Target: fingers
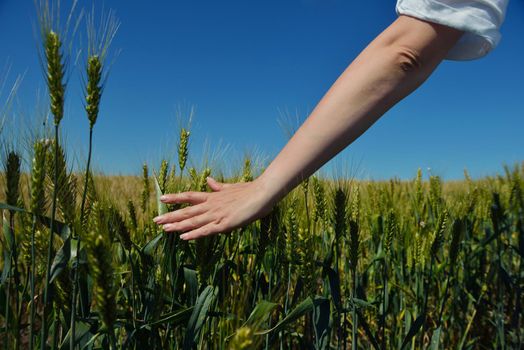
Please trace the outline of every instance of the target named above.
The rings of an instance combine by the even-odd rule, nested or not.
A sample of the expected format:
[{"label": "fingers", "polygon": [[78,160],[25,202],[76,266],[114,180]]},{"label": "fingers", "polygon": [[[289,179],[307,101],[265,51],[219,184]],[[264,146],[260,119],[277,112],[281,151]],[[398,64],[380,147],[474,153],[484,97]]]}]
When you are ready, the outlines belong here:
[{"label": "fingers", "polygon": [[181,192],[183,193],[171,194],[167,194],[163,195],[160,199],[163,203],[172,204],[181,203],[198,204],[204,202],[207,198],[208,194],[204,192]]},{"label": "fingers", "polygon": [[[243,203],[246,199],[251,199],[250,194],[245,192],[250,190],[250,183],[232,184],[221,183],[210,177],[206,178],[208,186],[216,193],[196,192],[185,192],[174,194],[168,194],[164,195],[160,198],[162,202],[172,204],[188,203],[192,205],[157,217],[152,220],[157,224],[162,225],[163,231],[170,232],[178,232],[183,233],[180,237],[185,240],[190,240],[218,233],[228,232],[242,222],[246,221],[244,217],[240,222],[233,220],[228,209],[239,207],[237,202]],[[221,191],[227,188],[232,188],[222,192]]]},{"label": "fingers", "polygon": [[207,177],[207,183],[208,185],[214,192],[219,191],[230,186],[230,184],[221,183],[217,181],[211,177]]},{"label": "fingers", "polygon": [[204,214],[198,216],[192,217],[182,221],[173,223],[170,223],[163,225],[163,230],[167,232],[182,231],[188,231],[196,229],[208,224],[214,220],[208,215]]},{"label": "fingers", "polygon": [[210,223],[208,224],[193,230],[185,233],[180,236],[181,239],[186,240],[191,240],[200,238],[214,234],[222,232],[220,225],[219,225],[215,223]]},{"label": "fingers", "polygon": [[153,219],[154,222],[159,225],[176,222],[184,220],[204,213],[206,209],[204,205],[200,204],[201,205],[195,205],[164,214],[165,215],[158,216]]}]

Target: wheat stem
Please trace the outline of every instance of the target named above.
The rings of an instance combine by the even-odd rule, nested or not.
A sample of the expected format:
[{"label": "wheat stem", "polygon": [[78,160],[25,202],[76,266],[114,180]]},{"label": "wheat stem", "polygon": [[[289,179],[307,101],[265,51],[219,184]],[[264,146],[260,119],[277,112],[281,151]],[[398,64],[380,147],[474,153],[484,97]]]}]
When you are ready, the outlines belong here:
[{"label": "wheat stem", "polygon": [[[76,310],[78,290],[80,270],[79,271],[80,260],[81,238],[81,232],[77,232],[77,253],[74,266],[73,291],[71,303],[71,334],[70,349],[74,350],[75,344],[75,338],[74,336],[76,328]],[[83,190],[80,215],[81,229],[83,229],[83,224],[85,221],[85,205],[87,196],[89,175],[92,151],[92,146],[93,128],[91,125],[89,132],[89,140],[87,164],[85,174],[84,188]],[[85,310],[81,310],[83,316],[85,314]],[[82,303],[80,308],[83,308]]]},{"label": "wheat stem", "polygon": [[36,308],[35,305],[35,241],[36,219],[36,215],[33,214],[32,222],[31,235],[31,271],[30,282],[31,294],[30,323],[30,350],[33,350],[34,346],[34,328]]},{"label": "wheat stem", "polygon": [[53,195],[52,200],[51,219],[49,227],[50,228],[48,246],[46,270],[45,286],[44,291],[44,306],[42,319],[41,344],[41,350],[45,350],[46,346],[48,333],[47,324],[47,317],[49,309],[49,290],[50,280],[51,258],[53,254],[53,242],[54,228],[56,216],[56,212],[58,185],[58,163],[59,141],[59,124],[55,122],[54,163]]}]

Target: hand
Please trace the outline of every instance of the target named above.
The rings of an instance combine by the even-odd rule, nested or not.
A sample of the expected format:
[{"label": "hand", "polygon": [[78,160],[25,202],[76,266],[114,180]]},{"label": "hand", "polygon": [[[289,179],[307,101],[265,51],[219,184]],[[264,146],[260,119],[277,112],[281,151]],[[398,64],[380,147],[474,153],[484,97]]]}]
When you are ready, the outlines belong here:
[{"label": "hand", "polygon": [[251,222],[268,214],[273,206],[263,185],[257,180],[251,182],[230,184],[220,183],[208,176],[207,183],[213,192],[186,192],[175,194],[167,194],[161,197],[161,201],[167,204],[182,203],[189,203],[191,206],[161,215],[152,219],[156,224],[162,225],[165,232],[186,232],[179,237],[184,240],[190,240],[222,232],[228,232]]}]

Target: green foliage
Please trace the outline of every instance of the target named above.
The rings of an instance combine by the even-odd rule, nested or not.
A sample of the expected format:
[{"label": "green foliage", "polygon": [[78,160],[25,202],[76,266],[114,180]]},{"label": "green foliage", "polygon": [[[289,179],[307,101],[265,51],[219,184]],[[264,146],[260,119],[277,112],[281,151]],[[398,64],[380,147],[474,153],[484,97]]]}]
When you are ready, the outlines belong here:
[{"label": "green foliage", "polygon": [[[420,169],[412,181],[391,180],[378,183],[345,179],[330,181],[313,175],[287,196],[266,217],[231,232],[191,242],[179,240],[178,233],[167,234],[151,222],[154,216],[186,206],[167,206],[159,200],[163,192],[208,191],[206,179],[215,169],[188,167],[190,127],[180,127],[177,151],[178,167],[163,160],[157,174],[145,164],[130,193],[109,197],[86,166],[81,209],[78,205],[78,175],[72,172],[64,150],[58,142],[58,125],[63,116],[64,93],[64,58],[59,34],[46,29],[44,39],[46,79],[50,92],[50,109],[55,119],[55,140],[34,142],[28,182],[21,171],[23,156],[4,149],[3,214],[0,314],[3,324],[1,339],[6,349],[40,347],[82,349],[252,349],[348,348],[400,349],[477,348],[522,348],[524,252],[524,164],[504,171],[503,175],[473,180],[466,173],[464,182],[446,182],[434,175],[426,182]],[[90,50],[87,62],[86,110],[91,131],[97,119],[104,77],[103,57]],[[246,158],[238,177],[224,181],[250,181],[254,178],[251,160]],[[41,325],[42,335],[35,334]]]},{"label": "green foliage", "polygon": [[[323,191],[334,184],[312,177],[312,191],[305,197],[303,187],[298,187],[266,217],[229,235],[221,235],[194,242],[182,242],[173,234],[159,233],[150,222],[157,210],[148,210],[140,220],[133,203],[139,199],[146,208],[156,207],[144,190],[136,187],[134,198],[110,198],[107,205],[93,198],[81,252],[76,251],[76,241],[65,235],[54,240],[61,246],[53,256],[52,279],[52,301],[66,322],[70,318],[71,281],[68,277],[75,257],[80,253],[80,280],[87,290],[80,288],[79,305],[93,307],[89,315],[76,320],[78,343],[125,344],[124,348],[206,347],[243,348],[268,346],[301,347],[297,333],[321,347],[357,340],[360,347],[414,347],[446,348],[468,343],[500,344],[500,333],[505,332],[505,343],[518,344],[518,326],[503,321],[491,322],[492,316],[503,312],[511,319],[522,318],[522,311],[508,306],[522,301],[515,286],[524,256],[518,253],[522,240],[522,174],[520,170],[495,182],[490,178],[454,183],[433,180],[433,189],[418,181],[361,184],[354,180],[351,193],[343,183],[335,184],[332,196]],[[206,168],[200,173],[190,169],[194,176],[173,178],[175,188],[205,190],[205,177],[212,171]],[[59,151],[60,188],[71,193],[58,195],[60,209],[77,190],[66,181],[73,176],[67,170],[64,153]],[[19,220],[12,231],[6,228],[7,237],[28,236],[30,225]],[[79,218],[79,207],[72,205],[69,214],[60,216],[74,222]],[[36,271],[43,271],[42,247],[36,247]],[[58,323],[63,343],[68,343],[68,322]],[[322,220],[324,204],[332,213],[332,220]],[[40,172],[35,170],[30,185],[37,188]],[[308,223],[308,214],[318,209],[318,219]],[[163,194],[156,176],[153,181],[158,195]],[[490,294],[499,301],[490,305],[486,300]],[[14,271],[13,259],[2,265]],[[9,302],[13,309],[15,301],[12,287]],[[41,285],[37,278],[35,293],[41,293]],[[117,207],[127,209],[127,219],[122,215]],[[157,198],[158,211],[167,210]],[[311,210],[304,204],[307,197],[313,204]],[[16,263],[21,267],[30,260],[25,259]],[[167,174],[165,163],[158,174]],[[44,198],[54,188],[48,185]],[[456,203],[467,203],[455,211]],[[25,281],[23,267],[20,280]],[[85,322],[92,325],[86,332]],[[30,251],[24,247],[24,257]],[[5,281],[15,277],[8,274]],[[471,327],[473,317],[477,326]],[[421,202],[411,201],[418,196]],[[21,294],[19,300],[28,300]]]}]

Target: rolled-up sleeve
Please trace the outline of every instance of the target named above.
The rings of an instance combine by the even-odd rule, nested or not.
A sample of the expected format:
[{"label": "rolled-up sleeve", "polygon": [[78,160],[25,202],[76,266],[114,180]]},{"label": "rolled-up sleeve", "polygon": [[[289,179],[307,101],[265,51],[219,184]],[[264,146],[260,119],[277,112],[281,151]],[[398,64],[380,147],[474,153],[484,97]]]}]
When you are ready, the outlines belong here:
[{"label": "rolled-up sleeve", "polygon": [[484,56],[496,47],[501,39],[500,28],[504,20],[507,7],[509,0],[398,0],[396,7],[397,14],[402,15],[406,15],[431,22],[444,25],[464,31],[465,33],[453,48],[449,52],[446,59],[453,60],[470,60],[479,58]]}]

